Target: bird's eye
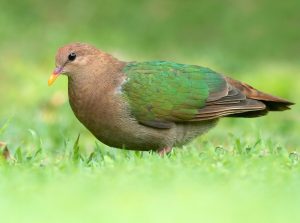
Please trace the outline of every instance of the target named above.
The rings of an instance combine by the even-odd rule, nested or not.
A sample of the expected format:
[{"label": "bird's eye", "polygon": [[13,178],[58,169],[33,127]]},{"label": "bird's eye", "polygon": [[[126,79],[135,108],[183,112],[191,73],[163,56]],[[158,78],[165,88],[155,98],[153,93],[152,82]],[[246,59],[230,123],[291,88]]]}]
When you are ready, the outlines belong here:
[{"label": "bird's eye", "polygon": [[76,58],[76,54],[73,52],[69,54],[68,57],[69,61],[74,61]]}]

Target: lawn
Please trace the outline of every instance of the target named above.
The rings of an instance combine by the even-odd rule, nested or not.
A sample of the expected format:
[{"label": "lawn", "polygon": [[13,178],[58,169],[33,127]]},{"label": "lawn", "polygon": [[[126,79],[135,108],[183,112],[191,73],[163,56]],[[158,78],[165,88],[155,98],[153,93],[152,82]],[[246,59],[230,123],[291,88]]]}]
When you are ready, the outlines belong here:
[{"label": "lawn", "polygon": [[[27,0],[14,3],[0,0],[0,141],[7,145],[11,158],[7,160],[0,158],[0,222],[45,222],[228,222],[232,223],[249,222],[300,222],[300,187],[300,109],[298,96],[300,92],[300,60],[299,1],[284,2],[267,0],[257,1],[189,1],[184,4],[180,1],[64,1],[55,0],[47,3]],[[47,87],[47,80],[54,67],[54,57],[58,47],[72,41],[89,42],[121,59],[141,61],[159,59],[206,66],[237,79],[244,81],[260,89],[296,102],[290,111],[273,113],[257,119],[222,119],[216,128],[182,148],[176,148],[168,156],[160,157],[155,153],[118,150],[101,144],[77,121],[68,103],[66,77],[60,77],[52,88]],[[2,144],[1,151],[6,149]]]}]

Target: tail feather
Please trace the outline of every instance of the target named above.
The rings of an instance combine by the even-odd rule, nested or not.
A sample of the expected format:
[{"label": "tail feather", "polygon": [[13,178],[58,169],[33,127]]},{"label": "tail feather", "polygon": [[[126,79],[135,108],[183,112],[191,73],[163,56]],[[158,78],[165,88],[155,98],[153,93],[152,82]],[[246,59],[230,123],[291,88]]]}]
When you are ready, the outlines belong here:
[{"label": "tail feather", "polygon": [[295,104],[294,103],[282,98],[271,95],[260,91],[245,83],[240,82],[236,80],[226,77],[226,81],[232,86],[242,92],[247,98],[259,101],[265,104],[266,108],[264,110],[254,111],[247,112],[243,113],[229,115],[229,116],[234,117],[254,117],[266,115],[269,111],[282,111],[290,109],[290,106]]}]

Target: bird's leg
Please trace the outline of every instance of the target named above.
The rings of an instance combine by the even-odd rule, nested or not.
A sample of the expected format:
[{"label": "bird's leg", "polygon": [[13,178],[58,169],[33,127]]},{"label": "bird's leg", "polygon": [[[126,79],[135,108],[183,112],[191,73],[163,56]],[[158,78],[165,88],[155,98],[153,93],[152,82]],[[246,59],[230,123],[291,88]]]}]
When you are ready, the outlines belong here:
[{"label": "bird's leg", "polygon": [[172,151],[172,147],[165,147],[163,148],[158,150],[157,153],[162,157],[171,152]]}]

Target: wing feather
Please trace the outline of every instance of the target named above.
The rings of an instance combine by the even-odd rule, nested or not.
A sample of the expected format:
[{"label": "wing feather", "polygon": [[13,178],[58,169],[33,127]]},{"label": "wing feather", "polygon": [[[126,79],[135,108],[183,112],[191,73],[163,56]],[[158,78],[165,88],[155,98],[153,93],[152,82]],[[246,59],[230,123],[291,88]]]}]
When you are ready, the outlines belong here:
[{"label": "wing feather", "polygon": [[131,113],[141,124],[152,127],[162,129],[171,128],[174,123],[179,122],[194,122],[215,119],[226,116],[241,117],[254,117],[264,115],[270,110],[286,110],[292,103],[287,101],[259,91],[248,85],[224,76],[204,67],[192,65],[187,65],[162,61],[151,61],[153,62],[134,63],[130,63],[125,67],[123,71],[127,77],[127,81],[122,86],[124,96],[128,101]]}]

